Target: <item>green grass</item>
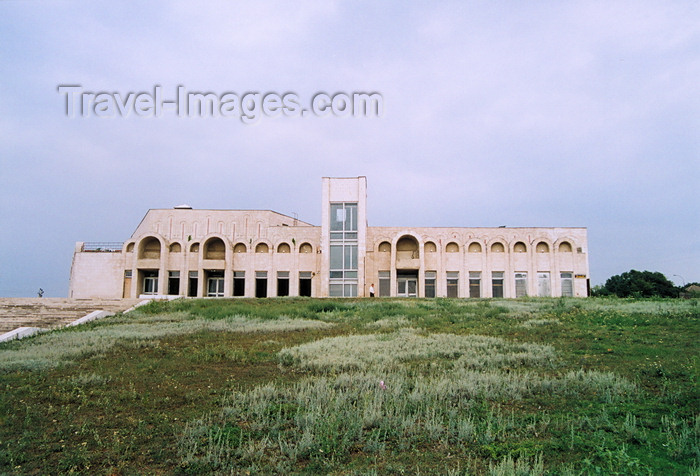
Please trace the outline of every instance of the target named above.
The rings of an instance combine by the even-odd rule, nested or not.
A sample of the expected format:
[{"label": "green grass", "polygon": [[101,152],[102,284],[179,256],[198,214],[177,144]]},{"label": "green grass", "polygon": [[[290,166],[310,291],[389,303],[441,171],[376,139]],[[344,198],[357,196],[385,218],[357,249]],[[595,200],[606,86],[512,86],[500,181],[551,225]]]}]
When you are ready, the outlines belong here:
[{"label": "green grass", "polygon": [[332,299],[280,298],[257,300],[181,300],[148,304],[133,313],[0,345],[0,473],[17,474],[479,474],[700,474],[700,396],[697,373],[700,307],[697,300],[591,299],[454,300],[450,299]]}]

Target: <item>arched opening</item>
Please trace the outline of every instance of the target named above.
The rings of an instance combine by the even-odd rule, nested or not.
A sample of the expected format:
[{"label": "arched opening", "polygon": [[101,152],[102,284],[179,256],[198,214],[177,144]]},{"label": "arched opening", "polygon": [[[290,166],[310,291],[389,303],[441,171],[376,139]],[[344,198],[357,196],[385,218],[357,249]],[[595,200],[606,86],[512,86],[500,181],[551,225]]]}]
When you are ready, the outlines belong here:
[{"label": "arched opening", "polygon": [[425,243],[424,248],[425,252],[431,252],[429,253],[437,252],[437,248],[435,243],[431,241],[429,241]]},{"label": "arched opening", "polygon": [[278,245],[277,249],[277,253],[290,253],[290,248],[289,244],[285,243],[282,243]]},{"label": "arched opening", "polygon": [[505,248],[503,244],[499,242],[495,242],[497,243],[493,243],[491,247],[491,252],[497,253],[501,253],[505,252]]},{"label": "arched opening", "polygon": [[408,236],[404,236],[398,240],[396,245],[397,257],[405,259],[415,259],[419,258],[419,248],[417,240],[415,238]]},{"label": "arched opening", "polygon": [[182,249],[180,244],[178,243],[172,243],[169,248],[169,251],[172,253],[180,253]]},{"label": "arched opening", "polygon": [[200,246],[199,243],[192,243],[190,247],[190,253],[198,253],[199,251]]},{"label": "arched opening", "polygon": [[482,248],[480,244],[481,243],[473,242],[469,245],[468,250],[468,252],[471,253],[480,253],[482,252]]},{"label": "arched opening", "polygon": [[559,252],[568,252],[568,253],[572,252],[572,247],[570,243],[566,241],[562,242],[561,242],[559,246]]},{"label": "arched opening", "polygon": [[258,253],[267,253],[269,252],[269,248],[267,244],[265,243],[260,243],[256,245],[255,252]]},{"label": "arched opening", "polygon": [[215,260],[225,260],[226,249],[225,244],[221,238],[216,237],[212,238],[205,242],[204,249],[204,259]]},{"label": "arched opening", "polygon": [[525,244],[522,242],[518,242],[514,244],[514,249],[513,249],[515,253],[523,253],[527,252],[527,248]]},{"label": "arched opening", "polygon": [[139,250],[139,259],[159,259],[161,252],[161,246],[160,242],[157,238],[153,237],[148,237],[143,240],[140,245]]},{"label": "arched opening", "polygon": [[233,251],[235,252],[233,253],[245,253],[247,252],[247,248],[245,244],[243,243],[237,243],[234,247]]},{"label": "arched opening", "polygon": [[379,252],[391,252],[391,245],[388,241],[384,241],[380,243],[378,249]]},{"label": "arched opening", "polygon": [[405,297],[418,297],[418,276],[420,264],[419,259],[419,245],[417,239],[412,236],[407,235],[400,238],[396,243],[396,296]]},{"label": "arched opening", "polygon": [[550,249],[549,246],[546,242],[542,241],[538,243],[536,247],[536,252],[539,253],[548,253]]},{"label": "arched opening", "polygon": [[446,252],[450,253],[454,253],[459,252],[459,246],[458,244],[454,242],[451,242],[447,244],[446,248]]},{"label": "arched opening", "polygon": [[299,249],[299,253],[312,253],[313,251],[311,244],[307,243],[302,243]]},{"label": "arched opening", "polygon": [[134,243],[129,243],[126,248],[126,252],[129,253],[133,252],[134,250]]}]

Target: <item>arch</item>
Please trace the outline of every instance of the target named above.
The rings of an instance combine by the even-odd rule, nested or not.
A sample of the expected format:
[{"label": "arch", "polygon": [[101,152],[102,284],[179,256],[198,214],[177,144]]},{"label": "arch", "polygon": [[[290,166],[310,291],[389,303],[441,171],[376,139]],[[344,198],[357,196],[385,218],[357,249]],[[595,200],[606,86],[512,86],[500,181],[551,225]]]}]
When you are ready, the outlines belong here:
[{"label": "arch", "polygon": [[285,242],[281,243],[280,243],[277,248],[277,253],[290,253],[291,250],[289,244],[288,244]]},{"label": "arch", "polygon": [[378,249],[378,251],[381,252],[391,252],[391,244],[387,241],[383,241],[379,244]]},{"label": "arch", "polygon": [[468,252],[471,253],[481,253],[482,251],[482,247],[480,243],[478,242],[473,242],[469,244],[468,248]]},{"label": "arch", "polygon": [[139,245],[139,259],[160,259],[161,253],[161,243],[159,239],[153,236],[149,236],[142,239]]},{"label": "arch", "polygon": [[169,248],[170,253],[180,253],[182,250],[180,243],[176,242],[174,243],[172,243]]},{"label": "arch", "polygon": [[408,235],[403,235],[396,243],[396,248],[397,254],[405,255],[406,258],[416,259],[419,258],[419,245],[418,241],[415,237]]},{"label": "arch", "polygon": [[563,241],[559,244],[558,251],[561,252],[571,253],[573,249],[571,243],[567,241]]},{"label": "arch", "polygon": [[190,253],[197,253],[199,252],[200,244],[197,242],[195,242],[190,245],[190,250],[189,248]]},{"label": "arch", "polygon": [[224,260],[226,256],[226,247],[225,243],[221,238],[217,237],[212,237],[207,240],[204,244],[204,259],[215,260]]},{"label": "arch", "polygon": [[307,242],[303,243],[302,243],[299,248],[299,253],[311,253],[313,252],[313,248],[311,244]]},{"label": "arch", "polygon": [[521,241],[519,241],[514,244],[513,251],[516,253],[526,253],[527,251],[527,246]]},{"label": "arch", "polygon": [[424,246],[424,250],[427,252],[437,252],[437,248],[436,244],[432,241],[427,241]]},{"label": "arch", "polygon": [[544,241],[541,241],[537,243],[536,248],[536,252],[539,253],[549,253],[550,249],[549,244]]},{"label": "arch", "polygon": [[459,252],[459,245],[455,242],[449,242],[446,246],[446,252],[449,253],[454,253]]},{"label": "arch", "polygon": [[233,251],[235,253],[245,253],[247,252],[247,248],[245,244],[241,242],[239,242],[234,246]]},{"label": "arch", "polygon": [[126,252],[128,253],[132,253],[134,250],[135,244],[132,242],[131,242],[127,244],[126,248]]},{"label": "arch", "polygon": [[268,253],[269,251],[269,247],[266,243],[262,242],[256,245],[255,250],[256,253]]},{"label": "arch", "polygon": [[491,248],[491,252],[496,253],[501,253],[505,252],[505,247],[503,243],[499,241],[492,243]]}]

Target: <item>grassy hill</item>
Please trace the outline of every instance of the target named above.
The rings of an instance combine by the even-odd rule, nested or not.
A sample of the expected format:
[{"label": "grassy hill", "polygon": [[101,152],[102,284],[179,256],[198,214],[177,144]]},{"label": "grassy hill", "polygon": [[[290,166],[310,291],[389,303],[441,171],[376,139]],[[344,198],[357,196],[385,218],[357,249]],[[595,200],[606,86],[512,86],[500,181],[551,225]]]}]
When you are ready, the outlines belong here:
[{"label": "grassy hill", "polygon": [[129,314],[0,345],[0,473],[183,474],[700,474],[700,405],[697,368],[700,333],[698,300],[546,299],[502,300],[411,299],[333,299],[280,298],[257,300],[184,300],[151,304]]}]

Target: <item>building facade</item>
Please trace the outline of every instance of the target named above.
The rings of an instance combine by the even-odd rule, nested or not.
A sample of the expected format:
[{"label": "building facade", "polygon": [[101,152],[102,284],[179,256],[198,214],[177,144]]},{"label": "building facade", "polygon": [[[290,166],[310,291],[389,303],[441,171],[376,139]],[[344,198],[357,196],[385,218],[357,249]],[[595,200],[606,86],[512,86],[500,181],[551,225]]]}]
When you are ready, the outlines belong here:
[{"label": "building facade", "polygon": [[365,177],[341,178],[322,178],[322,219],[320,227],[268,210],[195,210],[185,206],[149,210],[130,238],[124,243],[76,243],[71,270],[69,298],[128,298],[146,295],[205,297],[337,296],[342,297],[369,296],[369,286],[374,283],[377,296],[412,297],[459,297],[472,298],[538,296],[588,296],[590,287],[586,228],[565,228],[369,227],[367,221],[367,181]]}]

